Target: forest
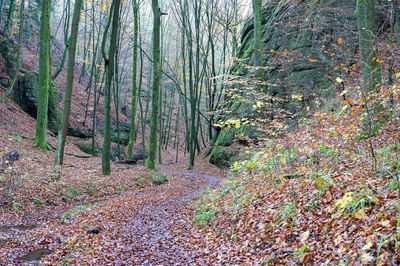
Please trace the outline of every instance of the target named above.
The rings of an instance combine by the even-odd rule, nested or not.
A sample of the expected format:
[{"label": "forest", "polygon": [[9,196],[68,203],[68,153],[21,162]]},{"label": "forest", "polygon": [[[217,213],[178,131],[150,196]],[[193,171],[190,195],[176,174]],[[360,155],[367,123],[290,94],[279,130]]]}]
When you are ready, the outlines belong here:
[{"label": "forest", "polygon": [[0,0],[0,265],[377,265],[400,265],[400,0],[32,0]]}]

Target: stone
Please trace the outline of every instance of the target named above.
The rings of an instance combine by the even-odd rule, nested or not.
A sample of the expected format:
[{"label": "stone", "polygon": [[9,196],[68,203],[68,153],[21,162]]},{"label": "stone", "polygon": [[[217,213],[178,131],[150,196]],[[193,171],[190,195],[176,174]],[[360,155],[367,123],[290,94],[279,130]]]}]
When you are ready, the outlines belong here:
[{"label": "stone", "polygon": [[12,165],[13,163],[19,159],[20,155],[17,151],[13,150],[12,151],[3,155],[0,159],[0,168],[5,168]]},{"label": "stone", "polygon": [[4,87],[8,88],[10,84],[10,80],[9,79],[4,77],[0,77],[0,84]]},{"label": "stone", "polygon": [[92,234],[97,234],[101,231],[100,230],[98,227],[94,226],[88,226],[87,229],[87,233]]},{"label": "stone", "polygon": [[229,168],[231,164],[235,157],[238,153],[236,150],[228,148],[228,147],[215,146],[212,151],[210,157],[209,161],[213,164],[220,168],[225,169]]},{"label": "stone", "polygon": [[235,133],[234,129],[230,128],[224,128],[219,134],[217,139],[215,143],[215,145],[220,146],[229,146],[233,144],[235,137]]},{"label": "stone", "polygon": [[[11,94],[11,98],[27,113],[31,116],[36,119],[38,99],[37,99],[39,84],[39,74],[35,71],[24,69],[20,69],[20,74]],[[10,78],[13,78],[17,70],[16,62],[17,46],[12,40],[4,39],[0,43],[0,53],[4,59],[6,67],[6,72]],[[48,115],[48,124],[47,126],[49,130],[56,134],[58,133],[57,116],[58,111],[57,108],[59,99],[58,92],[49,92]],[[76,125],[69,124],[67,135],[83,138],[91,137],[92,134]],[[3,86],[9,86],[10,80],[1,77],[0,82]]]},{"label": "stone", "polygon": [[[134,154],[132,156],[132,160],[136,161],[141,160],[143,160],[143,150],[142,148],[138,148]],[[146,152],[145,156],[144,154],[145,159],[147,159],[148,153]]]},{"label": "stone", "polygon": [[[288,117],[304,112],[308,108],[320,108],[327,99],[334,97],[339,89],[333,78],[337,74],[345,75],[349,73],[341,69],[339,72],[334,70],[335,66],[340,66],[348,61],[348,68],[353,64],[351,60],[355,56],[358,41],[357,34],[357,25],[354,14],[355,6],[353,2],[345,0],[321,0],[317,5],[314,0],[292,1],[273,0],[264,2],[263,11],[262,32],[263,72],[263,80],[268,84],[273,84],[263,88],[263,92],[274,98],[271,109],[279,116],[278,109]],[[245,65],[253,65],[253,54],[254,32],[253,17],[249,17],[243,27],[241,34],[241,46],[237,56],[240,60],[235,66],[232,74],[241,76],[252,77],[252,74]],[[235,119],[261,117],[256,108],[251,107],[257,99],[249,97],[249,103],[240,103],[240,109],[234,103],[230,109],[230,117]],[[377,14],[378,20],[382,19],[382,15]],[[343,41],[339,46],[338,42],[340,37]],[[340,9],[340,17],[336,14]],[[246,90],[242,96],[246,98]]]}]

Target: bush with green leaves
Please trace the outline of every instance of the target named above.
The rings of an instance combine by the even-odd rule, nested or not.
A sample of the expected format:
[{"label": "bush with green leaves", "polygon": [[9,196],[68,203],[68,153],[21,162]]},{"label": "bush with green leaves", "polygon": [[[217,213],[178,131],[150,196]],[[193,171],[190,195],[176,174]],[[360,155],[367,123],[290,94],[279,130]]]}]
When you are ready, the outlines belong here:
[{"label": "bush with green leaves", "polygon": [[[80,146],[81,151],[83,151],[83,152],[88,154],[92,154],[92,146],[91,144],[87,144],[85,143]],[[100,147],[96,146],[94,148],[94,156],[98,156],[100,151],[99,152],[99,148]]]}]

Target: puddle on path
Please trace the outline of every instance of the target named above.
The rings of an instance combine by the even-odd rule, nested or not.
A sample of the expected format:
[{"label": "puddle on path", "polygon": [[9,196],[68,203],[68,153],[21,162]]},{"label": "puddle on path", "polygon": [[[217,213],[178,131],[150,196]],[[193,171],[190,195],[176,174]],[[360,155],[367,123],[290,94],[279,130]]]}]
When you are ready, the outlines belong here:
[{"label": "puddle on path", "polygon": [[31,264],[39,264],[41,259],[46,256],[52,253],[54,251],[47,249],[37,249],[23,256],[16,258],[16,260],[22,260],[30,263]]}]

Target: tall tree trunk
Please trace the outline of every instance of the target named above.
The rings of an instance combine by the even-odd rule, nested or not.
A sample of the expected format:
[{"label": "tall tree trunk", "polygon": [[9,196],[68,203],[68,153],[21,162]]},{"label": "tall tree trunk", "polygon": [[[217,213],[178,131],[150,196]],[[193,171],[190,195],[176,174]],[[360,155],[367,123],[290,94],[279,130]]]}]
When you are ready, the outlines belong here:
[{"label": "tall tree trunk", "polygon": [[151,112],[150,133],[149,154],[148,158],[146,162],[146,167],[155,170],[155,164],[157,148],[157,138],[158,112],[159,96],[161,76],[160,36],[161,34],[161,12],[158,0],[152,0],[152,7],[154,19],[153,26],[153,75],[152,98],[152,108]]},{"label": "tall tree trunk", "polygon": [[71,107],[73,86],[74,82],[75,58],[77,42],[77,38],[78,34],[82,0],[75,0],[72,22],[70,39],[70,45],[68,53],[68,63],[65,92],[63,108],[63,112],[61,128],[59,131],[57,142],[57,147],[55,161],[55,165],[63,165],[64,154],[65,144],[69,121]]},{"label": "tall tree trunk", "polygon": [[[105,63],[106,73],[106,77],[104,91],[104,140],[102,154],[102,173],[105,175],[110,175],[111,171],[110,166],[110,158],[111,136],[111,89],[112,81],[114,73],[115,57],[115,52],[117,48],[117,40],[119,25],[119,15],[121,0],[113,0],[112,4],[111,4],[109,20],[107,24],[103,38],[102,45],[102,52]],[[105,50],[107,35],[111,20],[112,20],[112,27],[111,34],[110,45],[107,58]]]},{"label": "tall tree trunk", "polygon": [[138,26],[138,17],[139,5],[137,0],[134,0],[134,6],[133,4],[134,14],[134,36],[133,59],[132,88],[131,105],[131,126],[129,139],[128,150],[128,160],[132,159],[132,155],[133,145],[135,138],[135,134],[136,128],[135,124],[136,120],[137,104],[137,69],[138,47],[138,37],[139,33]]},{"label": "tall tree trunk", "polygon": [[37,116],[36,131],[34,143],[34,147],[39,147],[43,150],[50,150],[46,142],[46,136],[48,104],[49,93],[50,79],[50,69],[49,65],[50,59],[50,0],[43,0],[41,13],[39,54],[39,80],[38,101]]},{"label": "tall tree trunk", "polygon": [[[17,54],[17,59],[16,57],[17,63],[16,72],[11,83],[10,87],[4,96],[2,97],[1,101],[3,104],[6,98],[13,89],[13,88],[15,84],[18,80],[19,73],[21,66],[21,52],[23,36],[24,16],[24,14],[25,0],[22,0],[20,7],[19,18],[19,28]],[[0,11],[0,15],[1,17],[1,13]]]}]

